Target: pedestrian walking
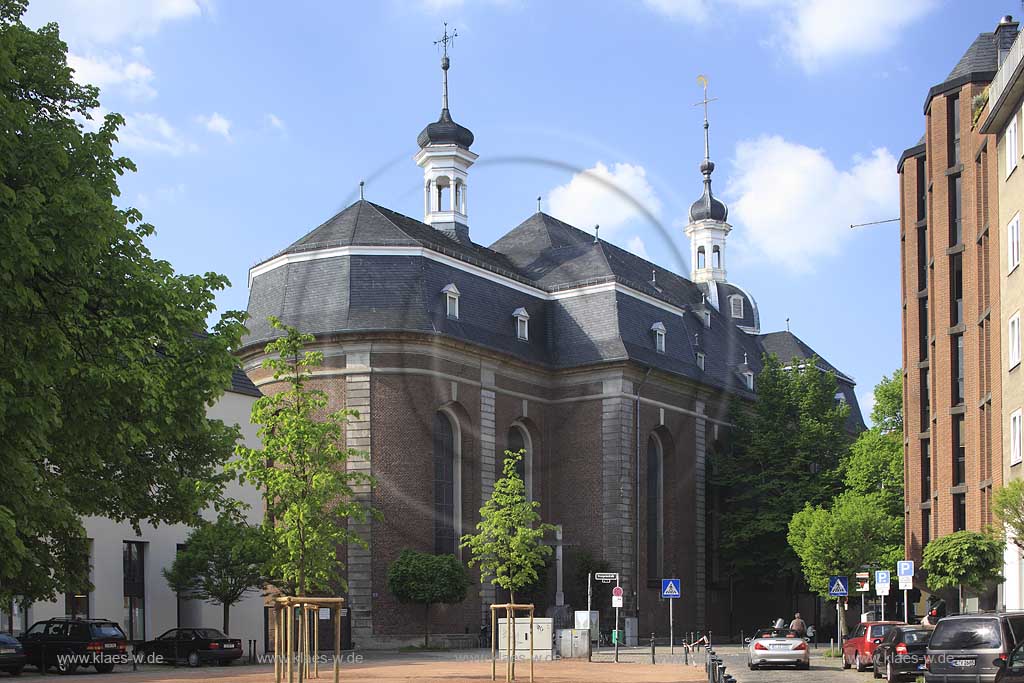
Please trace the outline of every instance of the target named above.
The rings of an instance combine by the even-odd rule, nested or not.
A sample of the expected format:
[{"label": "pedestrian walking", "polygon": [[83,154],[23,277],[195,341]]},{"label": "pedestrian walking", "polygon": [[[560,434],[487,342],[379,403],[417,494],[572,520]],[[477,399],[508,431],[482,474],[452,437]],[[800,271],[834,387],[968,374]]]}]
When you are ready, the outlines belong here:
[{"label": "pedestrian walking", "polygon": [[805,637],[807,630],[807,626],[805,622],[801,617],[801,613],[797,612],[789,627],[792,630],[796,631],[799,637]]}]

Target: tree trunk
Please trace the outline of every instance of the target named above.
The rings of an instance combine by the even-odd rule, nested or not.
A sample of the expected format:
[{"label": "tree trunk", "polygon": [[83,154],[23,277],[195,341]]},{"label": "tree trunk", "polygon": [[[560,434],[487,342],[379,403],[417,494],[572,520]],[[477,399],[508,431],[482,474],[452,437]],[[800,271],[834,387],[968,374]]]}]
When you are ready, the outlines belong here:
[{"label": "tree trunk", "polygon": [[424,620],[425,626],[425,630],[424,649],[429,649],[430,622],[430,605],[428,602],[425,606],[425,615]]},{"label": "tree trunk", "polygon": [[222,604],[223,612],[223,631],[225,635],[229,635],[229,613],[230,605],[226,602]]}]

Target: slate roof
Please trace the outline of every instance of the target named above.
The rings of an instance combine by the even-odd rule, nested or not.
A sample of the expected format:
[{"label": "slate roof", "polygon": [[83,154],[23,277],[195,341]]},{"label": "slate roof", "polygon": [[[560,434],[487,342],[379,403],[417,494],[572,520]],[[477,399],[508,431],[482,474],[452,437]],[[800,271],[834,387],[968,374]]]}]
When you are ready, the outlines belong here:
[{"label": "slate roof", "polygon": [[236,367],[233,371],[231,379],[231,387],[227,390],[236,393],[257,397],[261,397],[262,393],[253,383],[241,368]]},{"label": "slate roof", "polygon": [[[313,334],[401,330],[448,336],[549,368],[565,368],[629,360],[737,393],[747,393],[740,372],[760,369],[762,352],[774,352],[785,358],[814,356],[810,347],[788,333],[760,336],[743,332],[736,326],[757,327],[755,304],[743,290],[730,284],[719,285],[721,312],[704,302],[703,286],[559,220],[538,211],[488,247],[456,241],[428,225],[361,199],[309,232],[277,255],[297,254],[341,246],[419,246],[501,276],[497,280],[435,258],[385,254],[342,255],[289,262],[253,277],[249,303],[249,331],[243,345],[261,344],[279,334],[265,321],[270,314]],[[671,310],[616,289],[602,288],[565,298],[546,295],[613,281],[671,306]],[[459,290],[460,319],[448,319],[443,291],[451,283]],[[513,311],[521,307],[529,312],[530,340],[516,339]],[[727,308],[727,296],[736,293],[745,296],[745,319],[733,321]],[[667,328],[666,353],[656,352],[651,326],[659,321]],[[705,352],[705,370],[696,367],[696,350]],[[514,286],[507,280],[531,286],[535,293]],[[710,328],[704,325],[704,311],[711,316]]]},{"label": "slate roof", "polygon": [[976,73],[995,72],[998,67],[996,34],[992,31],[979,34],[952,70],[943,81],[948,82]]}]

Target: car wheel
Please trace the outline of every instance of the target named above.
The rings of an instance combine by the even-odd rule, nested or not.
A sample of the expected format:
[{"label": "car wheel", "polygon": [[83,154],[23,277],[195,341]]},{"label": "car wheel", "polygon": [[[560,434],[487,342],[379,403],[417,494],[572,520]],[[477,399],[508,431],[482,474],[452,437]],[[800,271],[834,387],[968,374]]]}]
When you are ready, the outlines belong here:
[{"label": "car wheel", "polygon": [[77,670],[78,664],[73,662],[69,662],[58,659],[57,666],[58,673],[62,675],[67,675],[74,674]]},{"label": "car wheel", "polygon": [[95,664],[95,668],[98,673],[109,673],[113,671],[114,667],[114,663],[98,663],[100,664]]},{"label": "car wheel", "polygon": [[878,662],[876,658],[873,658],[872,663],[872,674],[874,679],[881,679],[882,675],[880,667]]},{"label": "car wheel", "polygon": [[842,667],[845,671],[845,669],[850,669],[851,667],[850,663],[845,653],[845,651],[842,655]]},{"label": "car wheel", "polygon": [[865,672],[865,667],[862,662],[859,652],[855,654],[855,658],[854,662],[855,668],[857,672]]},{"label": "car wheel", "polygon": [[188,654],[187,659],[187,663],[189,667],[195,668],[200,666],[201,661],[198,652],[194,651]]}]

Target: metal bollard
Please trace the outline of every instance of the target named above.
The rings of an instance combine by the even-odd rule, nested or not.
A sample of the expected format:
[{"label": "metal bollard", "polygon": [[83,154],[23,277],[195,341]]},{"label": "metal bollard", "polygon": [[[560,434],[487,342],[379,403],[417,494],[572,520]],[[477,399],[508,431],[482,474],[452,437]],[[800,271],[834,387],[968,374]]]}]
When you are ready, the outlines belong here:
[{"label": "metal bollard", "polygon": [[718,666],[718,675],[717,679],[718,683],[724,683],[724,679],[726,670],[726,667],[724,663],[720,662]]},{"label": "metal bollard", "polygon": [[651,655],[651,661],[652,665],[656,663],[656,651],[655,634],[651,633],[650,641]]}]

